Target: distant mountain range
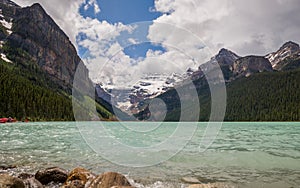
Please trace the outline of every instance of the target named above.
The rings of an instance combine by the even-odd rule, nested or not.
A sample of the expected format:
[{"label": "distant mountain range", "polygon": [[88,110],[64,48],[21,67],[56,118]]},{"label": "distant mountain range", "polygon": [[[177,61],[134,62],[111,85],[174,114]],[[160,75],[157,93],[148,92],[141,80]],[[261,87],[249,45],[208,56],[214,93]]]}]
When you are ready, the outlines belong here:
[{"label": "distant mountain range", "polygon": [[[278,51],[262,56],[251,56],[241,57],[229,50],[225,49],[221,49],[217,55],[213,57],[210,61],[200,66],[198,70],[192,72],[191,77],[197,89],[201,106],[201,112],[198,120],[205,121],[209,120],[211,105],[210,99],[211,95],[207,81],[203,70],[209,71],[210,64],[214,63],[218,63],[223,73],[227,88],[227,108],[225,118],[226,121],[300,121],[300,49],[298,44],[290,41],[284,44]],[[157,97],[166,102],[168,111],[166,121],[179,121],[181,109],[180,103],[180,99],[176,93],[176,89],[170,89]],[[146,119],[150,116],[148,106],[152,99],[146,99],[140,110],[136,116],[140,119]],[[192,108],[189,113],[193,113]],[[184,87],[184,83],[183,85],[178,87]],[[190,109],[183,109],[188,111]]]},{"label": "distant mountain range", "polygon": [[[115,89],[113,93],[102,86],[98,85],[102,92],[98,92],[99,96],[110,102],[113,97],[114,104],[123,110],[136,115],[140,119],[146,119],[150,116],[148,106],[151,100],[157,98],[162,98],[166,103],[168,107],[168,113],[167,120],[174,121],[179,120],[180,110],[178,101],[180,100],[174,91],[173,87],[183,87],[186,80],[191,78],[200,92],[204,92],[206,97],[201,96],[207,101],[210,97],[206,80],[205,72],[214,71],[211,65],[217,62],[221,69],[228,89],[228,102],[235,101],[229,97],[236,91],[231,91],[231,87],[236,87],[237,84],[243,81],[244,83],[241,87],[246,87],[248,81],[268,75],[267,78],[259,81],[262,85],[268,83],[273,76],[285,78],[286,74],[297,73],[300,67],[300,50],[299,45],[293,42],[289,41],[282,46],[278,51],[262,56],[256,56],[254,55],[242,57],[227,49],[221,49],[218,54],[211,58],[211,60],[199,66],[198,70],[188,69],[183,75],[175,74],[169,75],[157,74],[147,75],[139,81],[132,88],[125,91]],[[283,88],[276,83],[269,83],[274,89],[278,88],[280,92],[285,89],[296,95],[299,84],[297,80],[292,80],[294,87],[287,88]],[[262,100],[267,101],[270,99],[265,96],[272,95],[271,89],[260,88],[259,84],[253,87],[259,87],[264,99],[257,99],[257,101]],[[240,118],[237,116],[227,120],[274,120],[271,118],[252,118],[254,115],[249,118]],[[202,110],[202,115],[200,120],[208,120],[209,106],[207,102],[201,106],[207,106],[207,108]],[[266,106],[263,110],[268,117],[272,117],[271,112],[274,112]],[[296,119],[289,116],[278,118],[273,115],[275,120],[289,120]],[[292,106],[300,106],[297,95],[294,97]],[[279,93],[277,97],[285,102],[285,93]],[[247,100],[241,99],[240,104],[248,105]],[[285,113],[296,113],[298,118],[300,115],[297,110]],[[242,111],[243,107],[235,108]],[[228,110],[232,107],[228,103]],[[289,86],[290,83],[286,83],[285,86]],[[246,96],[252,93],[245,93]],[[255,100],[255,96],[251,96]],[[227,116],[232,116],[227,113]],[[281,105],[288,105],[287,103]]]}]

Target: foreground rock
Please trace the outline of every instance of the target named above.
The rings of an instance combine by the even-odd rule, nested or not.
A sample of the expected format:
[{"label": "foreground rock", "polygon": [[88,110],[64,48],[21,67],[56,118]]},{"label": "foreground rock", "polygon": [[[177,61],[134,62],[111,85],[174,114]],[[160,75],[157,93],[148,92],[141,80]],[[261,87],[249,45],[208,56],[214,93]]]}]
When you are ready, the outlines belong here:
[{"label": "foreground rock", "polygon": [[34,175],[25,173],[20,173],[22,174],[19,174],[18,178],[20,178],[23,182],[25,186],[25,188],[43,188],[43,186],[38,180],[34,178]]},{"label": "foreground rock", "polygon": [[36,179],[42,183],[44,185],[46,185],[50,183],[50,182],[57,183],[65,183],[68,177],[68,174],[66,170],[56,167],[52,167],[54,168],[48,168],[44,170],[38,171],[35,175],[35,179]]},{"label": "foreground rock", "polygon": [[44,187],[39,181],[34,178],[30,178],[25,180],[24,179],[25,188],[42,188]]},{"label": "foreground rock", "polygon": [[11,176],[7,174],[0,174],[0,188],[25,188],[25,185],[21,179],[14,177]]},{"label": "foreground rock", "polygon": [[73,169],[71,172],[70,172],[66,181],[63,187],[64,188],[72,188],[76,187],[77,188],[82,188],[87,187],[91,184],[92,180],[96,177],[93,173],[83,168],[79,168],[81,167]]},{"label": "foreground rock", "polygon": [[118,188],[133,188],[125,176],[122,175],[114,172],[108,172],[99,175],[92,181],[89,187],[90,188],[113,188],[111,187]]}]

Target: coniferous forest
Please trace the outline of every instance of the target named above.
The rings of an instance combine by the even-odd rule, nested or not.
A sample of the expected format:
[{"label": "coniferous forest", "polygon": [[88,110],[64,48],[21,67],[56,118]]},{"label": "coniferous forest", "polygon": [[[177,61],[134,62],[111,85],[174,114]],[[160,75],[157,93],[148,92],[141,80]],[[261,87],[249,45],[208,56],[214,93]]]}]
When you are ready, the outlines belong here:
[{"label": "coniferous forest", "polygon": [[14,66],[8,63],[1,60],[0,67],[0,107],[0,116],[5,117],[10,117],[16,118],[19,120],[23,120],[27,119],[35,121],[39,121],[44,120],[50,121],[73,120],[72,102],[69,96],[58,90],[54,90],[47,86],[44,82],[41,76],[38,76],[38,73],[34,74],[35,73],[26,74],[29,76],[23,76],[27,73],[26,69],[22,69],[18,66]]},{"label": "coniferous forest", "polygon": [[[227,104],[225,116],[225,121],[300,121],[300,69],[290,70],[291,71],[281,72],[260,73],[254,74],[247,78],[245,77],[241,78],[227,84],[226,83],[227,95]],[[204,78],[193,82],[197,85],[202,85],[198,90],[201,111],[199,117],[199,121],[208,121],[210,116],[211,104],[209,88]],[[166,119],[167,121],[180,120],[181,107],[179,102],[180,100],[174,89],[158,97],[167,102],[168,104],[168,111]]]},{"label": "coniferous forest", "polygon": [[248,78],[242,78],[229,84],[227,88],[228,97],[227,104],[227,110],[225,120],[230,121],[300,121],[300,69],[292,71],[284,72],[264,73],[256,74]]}]

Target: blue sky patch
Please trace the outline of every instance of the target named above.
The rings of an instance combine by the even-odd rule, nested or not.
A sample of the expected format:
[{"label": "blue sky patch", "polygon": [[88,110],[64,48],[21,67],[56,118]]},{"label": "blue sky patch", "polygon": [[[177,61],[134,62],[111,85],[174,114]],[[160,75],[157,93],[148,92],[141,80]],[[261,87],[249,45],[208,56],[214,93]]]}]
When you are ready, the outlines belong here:
[{"label": "blue sky patch", "polygon": [[149,50],[165,52],[165,50],[161,45],[157,44],[153,44],[149,42],[145,42],[145,43],[136,44],[129,46],[128,47],[124,49],[125,54],[129,55],[132,59],[136,59],[136,60],[142,57],[145,57],[148,51]]},{"label": "blue sky patch", "polygon": [[[116,39],[121,46],[124,47],[124,53],[134,59],[144,58],[146,54],[149,49],[155,50],[159,50],[165,53],[165,49],[163,47],[155,45],[150,41],[148,41],[147,34],[148,36],[149,26],[153,23],[152,21],[161,16],[162,13],[153,11],[154,7],[154,0],[97,0],[99,6],[101,10],[98,14],[95,14],[93,6],[90,6],[86,11],[84,3],[80,8],[80,14],[85,17],[89,17],[101,21],[106,21],[111,24],[121,23],[125,25],[137,25],[137,28],[131,33],[126,32],[122,32],[120,36]],[[86,49],[79,46],[79,53],[81,57],[85,52],[86,54]],[[79,35],[77,38],[77,42],[81,40],[85,39],[85,36]],[[136,43],[132,43],[129,41],[136,41]]]},{"label": "blue sky patch", "polygon": [[107,22],[112,24],[120,22],[124,24],[130,24],[136,22],[147,21],[151,21],[161,16],[163,14],[159,12],[151,11],[149,11],[154,9],[154,1],[152,0],[97,0],[101,10],[101,12],[97,14],[94,13],[94,10],[91,6],[87,11],[83,9],[85,5],[80,6],[80,14],[86,17],[96,18],[101,21],[106,20]]}]

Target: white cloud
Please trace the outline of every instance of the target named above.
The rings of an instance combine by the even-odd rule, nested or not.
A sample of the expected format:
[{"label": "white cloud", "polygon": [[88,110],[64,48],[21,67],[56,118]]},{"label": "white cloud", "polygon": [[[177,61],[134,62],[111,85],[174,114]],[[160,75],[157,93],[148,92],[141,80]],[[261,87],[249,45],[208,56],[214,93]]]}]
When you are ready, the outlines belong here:
[{"label": "white cloud", "polygon": [[[185,28],[191,31],[201,38],[212,50],[215,54],[221,47],[229,48],[242,55],[251,54],[265,54],[276,49],[285,42],[289,40],[294,40],[299,43],[300,38],[297,32],[300,28],[300,14],[298,10],[300,4],[300,0],[254,0],[250,1],[244,0],[222,0],[222,3],[218,0],[204,0],[200,1],[194,0],[155,0],[155,4],[157,11],[166,12],[170,13],[158,18],[155,23],[171,23],[177,26]],[[164,32],[163,28],[159,29],[154,25],[152,29],[160,30]],[[171,40],[170,37],[165,41]],[[176,40],[181,40],[177,38]]]},{"label": "white cloud", "polygon": [[85,3],[84,10],[87,11],[90,7],[94,7],[94,14],[97,14],[101,12],[100,8],[96,0],[87,0],[89,1],[85,1]]}]

